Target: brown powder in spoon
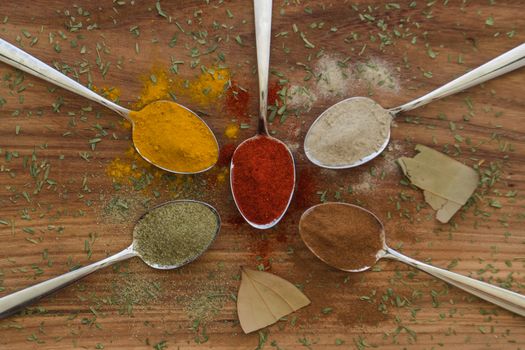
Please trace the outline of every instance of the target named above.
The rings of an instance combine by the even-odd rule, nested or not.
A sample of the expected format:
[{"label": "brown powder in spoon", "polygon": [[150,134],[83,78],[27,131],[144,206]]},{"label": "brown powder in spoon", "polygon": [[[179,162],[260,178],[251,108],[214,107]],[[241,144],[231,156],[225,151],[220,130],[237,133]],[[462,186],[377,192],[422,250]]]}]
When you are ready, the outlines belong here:
[{"label": "brown powder in spoon", "polygon": [[382,225],[374,215],[356,206],[343,203],[325,203],[311,208],[302,215],[299,225],[300,234],[303,240],[310,250],[322,260],[333,267],[343,270],[361,270],[372,266],[376,261],[376,253],[383,248],[384,234]]}]

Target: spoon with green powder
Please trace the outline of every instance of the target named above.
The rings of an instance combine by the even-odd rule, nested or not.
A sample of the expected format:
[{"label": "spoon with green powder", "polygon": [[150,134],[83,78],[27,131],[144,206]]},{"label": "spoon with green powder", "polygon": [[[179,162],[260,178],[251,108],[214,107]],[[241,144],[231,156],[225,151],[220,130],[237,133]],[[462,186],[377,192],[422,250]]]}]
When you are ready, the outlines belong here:
[{"label": "spoon with green powder", "polygon": [[304,145],[305,154],[311,162],[321,167],[332,169],[342,169],[355,167],[365,163],[375,158],[387,147],[390,137],[390,129],[392,120],[398,113],[408,111],[479,84],[519,68],[525,65],[525,44],[522,44],[439,88],[419,98],[395,108],[386,109],[368,97],[352,97],[337,103],[327,109],[314,121],[305,138]]},{"label": "spoon with green powder", "polygon": [[151,102],[139,111],[133,111],[123,107],[103,97],[22,50],[0,38],[0,61],[90,100],[100,104],[115,112],[131,123],[133,144],[140,156],[153,165],[168,172],[179,174],[193,174],[203,172],[213,167],[218,160],[219,148],[217,140],[211,129],[197,114],[186,107],[172,101],[163,100]]},{"label": "spoon with green powder", "polygon": [[205,252],[214,240],[219,231],[221,223],[219,214],[213,207],[206,203],[192,200],[169,201],[152,209],[143,215],[137,222],[133,231],[133,242],[129,247],[114,255],[89,265],[21,290],[0,298],[0,319],[4,318],[50,294],[100,269],[133,257],[139,257],[152,268],[165,270],[179,268],[195,260]]},{"label": "spoon with green powder", "polygon": [[337,269],[349,272],[361,272],[369,269],[381,258],[396,260],[423,271],[448,283],[487,301],[525,317],[525,296],[503,288],[424,263],[404,255],[387,246],[385,238],[385,232],[383,224],[375,214],[361,207],[345,203],[324,203],[312,207],[305,211],[300,219],[299,228],[301,238],[314,255],[329,265]]}]

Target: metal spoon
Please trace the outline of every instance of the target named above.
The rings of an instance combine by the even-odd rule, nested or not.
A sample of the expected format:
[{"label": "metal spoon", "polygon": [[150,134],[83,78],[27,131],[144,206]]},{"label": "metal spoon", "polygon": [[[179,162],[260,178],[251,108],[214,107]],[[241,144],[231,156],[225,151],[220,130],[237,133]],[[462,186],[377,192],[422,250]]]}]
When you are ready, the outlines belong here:
[{"label": "metal spoon", "polygon": [[[362,212],[372,218],[377,222],[378,235],[370,238],[370,240],[379,240],[382,247],[376,254],[376,263],[380,258],[385,258],[399,261],[421,270],[442,280],[450,284],[462,289],[478,297],[522,316],[525,316],[525,296],[519,294],[490,284],[421,262],[406,256],[392,249],[386,245],[384,227],[382,223],[376,215],[369,211],[361,207],[345,203],[324,203],[312,207],[303,213],[300,222],[308,220],[309,215],[323,206],[346,206]],[[314,246],[313,238],[309,238],[300,230],[301,237],[306,245],[317,257],[333,267],[344,271],[353,272],[359,272],[367,270],[372,266],[363,266],[353,269],[349,269],[342,266],[338,266],[333,257],[337,255],[340,257],[345,256],[348,252],[333,250],[324,250]],[[324,231],[320,230],[314,234],[319,238],[329,240],[334,243],[334,247],[340,247],[337,243],[345,239],[346,236],[352,232],[351,226],[349,229],[337,235],[337,237],[323,237]]]},{"label": "metal spoon", "polygon": [[[13,45],[1,39],[0,40],[0,61],[54,84],[104,106],[112,110],[120,115],[132,125],[133,134],[140,133],[141,131],[130,117],[131,111],[108,100],[91,90],[63,74],[41,61]],[[135,148],[142,158],[153,165],[166,171],[178,174],[193,174],[203,172],[216,165],[212,164],[203,169],[193,172],[178,171],[177,169],[172,169],[159,165],[158,160],[146,158],[141,152],[140,148],[134,144]],[[215,142],[217,153],[219,148],[218,143],[215,136],[207,124],[195,113],[189,109],[172,101],[167,101],[185,109],[198,119],[208,130]]]},{"label": "metal spoon", "polygon": [[[200,204],[207,207],[215,214],[217,221],[217,230],[206,247],[184,262],[178,265],[172,265],[164,266],[148,261],[135,250],[135,240],[129,247],[118,253],[102,260],[34,285],[0,298],[0,319],[4,318],[33,303],[44,297],[57,291],[82,278],[98,270],[133,257],[139,257],[148,265],[152,268],[166,270],[179,268],[193,261],[199,257],[207,250],[214,240],[220,230],[221,222],[219,215],[215,208],[208,204],[203,202],[191,200],[178,200],[164,203],[152,209],[144,214],[138,219],[137,223],[141,221],[148,213],[170,204],[185,203],[191,202]],[[165,247],[168,248],[176,249],[176,247]]]},{"label": "metal spoon", "polygon": [[[341,101],[325,110],[312,124],[305,138],[304,147],[306,155],[311,162],[321,167],[332,169],[342,169],[355,167],[365,163],[377,157],[387,146],[390,138],[390,127],[385,135],[379,135],[378,129],[378,137],[384,137],[384,142],[375,151],[370,154],[360,154],[358,161],[347,161],[342,164],[338,164],[315,156],[315,148],[313,144],[308,146],[312,132],[316,127],[320,127],[320,121],[336,109],[349,109],[352,105],[360,100],[368,100],[371,105],[375,105],[385,113],[388,117],[393,119],[398,113],[408,111],[479,84],[519,68],[525,65],[525,43],[497,57],[492,60],[437,89],[419,98],[395,108],[385,109],[380,106],[371,99],[364,97],[354,97]],[[336,130],[342,125],[332,125],[329,129]],[[345,121],[346,126],[352,123],[352,119],[350,118]],[[359,157],[351,157],[354,159]]]},{"label": "metal spoon", "polygon": [[245,220],[252,226],[259,229],[265,229],[270,228],[277,224],[282,218],[286,212],[290,204],[293,194],[293,186],[286,207],[280,215],[269,223],[261,224],[255,223],[249,220],[242,211],[235,196],[235,189],[232,181],[235,171],[235,163],[236,153],[244,147],[249,147],[250,143],[259,139],[265,138],[281,145],[288,151],[293,167],[293,181],[294,185],[296,176],[293,156],[290,150],[285,143],[269,135],[267,125],[267,98],[270,52],[272,9],[272,0],[254,0],[255,31],[256,35],[257,58],[259,85],[259,108],[258,127],[256,135],[242,142],[235,151],[232,157],[230,172],[230,182],[235,203],[239,211]]}]

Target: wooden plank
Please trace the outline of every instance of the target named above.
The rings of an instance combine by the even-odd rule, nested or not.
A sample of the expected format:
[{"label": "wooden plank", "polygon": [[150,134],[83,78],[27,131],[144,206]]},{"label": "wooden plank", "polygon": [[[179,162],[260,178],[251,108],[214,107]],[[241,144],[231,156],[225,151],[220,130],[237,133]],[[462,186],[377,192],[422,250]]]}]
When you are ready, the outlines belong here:
[{"label": "wooden plank", "polygon": [[[333,349],[378,346],[382,349],[481,348],[514,349],[525,343],[522,319],[399,263],[382,261],[374,271],[350,275],[325,266],[308,251],[298,237],[297,224],[302,211],[322,198],[359,203],[377,213],[385,222],[389,243],[408,255],[457,272],[524,292],[524,242],[525,130],[522,120],[524,71],[518,71],[397,117],[389,149],[383,156],[360,168],[333,172],[315,167],[306,160],[301,145],[309,125],[324,109],[343,98],[369,94],[386,107],[397,106],[419,96],[524,42],[523,1],[511,0],[496,2],[393,2],[361,1],[356,11],[351,2],[331,1],[274,2],[271,84],[286,78],[286,85],[308,86],[317,98],[311,109],[272,124],[271,129],[294,149],[300,182],[289,212],[277,228],[261,233],[244,224],[233,204],[227,183],[216,182],[220,169],[189,178],[158,181],[139,193],[125,185],[117,191],[105,169],[117,157],[123,158],[130,147],[129,132],[115,113],[28,75],[20,82],[16,70],[0,64],[0,97],[6,100],[0,111],[0,223],[0,270],[0,294],[4,295],[118,251],[129,244],[132,221],[145,210],[137,206],[121,220],[109,220],[103,209],[116,196],[160,202],[174,198],[193,198],[208,201],[219,209],[224,223],[218,240],[201,259],[177,271],[155,271],[136,260],[106,269],[39,302],[28,313],[0,321],[0,346],[4,349],[69,349],[75,347],[117,349],[153,348],[184,349],[212,347],[216,349],[253,348],[265,342],[265,349]],[[181,103],[202,112],[223,146],[252,136],[258,107],[252,6],[247,1],[188,1],[160,2],[161,9],[170,19],[159,15],[155,1],[111,2],[40,0],[21,3],[6,1],[0,3],[0,36],[50,64],[67,65],[79,71],[88,63],[90,74],[79,74],[84,85],[90,78],[96,87],[119,87],[121,105],[133,107],[152,68],[169,69],[172,59],[185,61],[171,79],[194,81],[202,67],[227,66],[234,79],[250,93],[249,118],[240,120],[225,110],[224,100],[201,106],[182,91],[174,91]],[[486,178],[497,179],[492,187],[484,186],[474,204],[459,215],[452,226],[437,223],[418,190],[401,184],[402,176],[394,162],[400,155],[413,155],[416,142],[444,151],[469,165],[480,164]],[[235,301],[240,266],[262,266],[302,287],[313,304],[260,333],[243,335],[237,320]],[[353,75],[339,85],[307,80],[307,66],[315,69],[324,58],[326,64],[348,66]],[[36,182],[23,160],[34,153],[42,173],[49,163],[49,176],[57,185],[44,184],[40,193],[33,194]],[[234,142],[224,137],[224,129],[230,122],[250,124]],[[95,125],[100,125],[109,133],[93,152],[87,142],[98,132]],[[96,234],[90,260],[84,247],[91,234]],[[111,64],[104,77],[97,65],[97,57]],[[394,80],[382,84],[377,66]],[[218,44],[213,53],[191,56],[192,48],[204,52]],[[316,47],[307,48],[300,32]],[[328,87],[341,89],[340,96],[328,91]],[[87,162],[79,154],[87,152],[91,155]],[[8,161],[10,151],[20,155]],[[428,47],[438,54],[432,59]],[[176,35],[176,45],[168,45]],[[131,32],[138,27],[138,38]]]}]

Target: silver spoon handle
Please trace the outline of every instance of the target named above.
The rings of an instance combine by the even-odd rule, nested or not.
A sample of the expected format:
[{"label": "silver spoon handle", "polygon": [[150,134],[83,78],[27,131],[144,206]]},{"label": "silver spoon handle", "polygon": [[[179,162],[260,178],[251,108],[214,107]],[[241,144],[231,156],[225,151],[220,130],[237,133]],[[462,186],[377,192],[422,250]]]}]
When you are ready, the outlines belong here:
[{"label": "silver spoon handle", "polygon": [[47,81],[102,105],[116,112],[125,118],[129,120],[129,110],[114,103],[106,99],[72,79],[68,77],[41,61],[6,41],[0,38],[0,61]]},{"label": "silver spoon handle", "polygon": [[120,261],[128,259],[136,255],[131,246],[114,255],[99,261],[56,277],[21,290],[0,298],[0,319],[4,318],[16,312],[22,308],[29,305],[50,294],[100,269],[108,266]]},{"label": "silver spoon handle", "polygon": [[271,33],[272,11],[272,0],[254,0],[255,33],[256,35],[257,60],[259,84],[259,108],[258,133],[266,135],[268,134],[267,125],[267,98],[269,71],[270,51]]},{"label": "silver spoon handle", "polygon": [[468,277],[443,269],[426,264],[406,256],[390,248],[387,248],[385,258],[394,259],[419,269],[448,283],[464,290],[476,296],[499,306],[517,314],[525,317],[525,296],[506,289],[501,288],[472,278]]},{"label": "silver spoon handle", "polygon": [[419,98],[395,108],[389,109],[390,112],[395,114],[401,112],[408,111],[427,104],[433,101],[461,91],[517,69],[525,65],[525,44],[522,44],[517,47],[499,56],[477,68],[463,75],[441,87]]}]

